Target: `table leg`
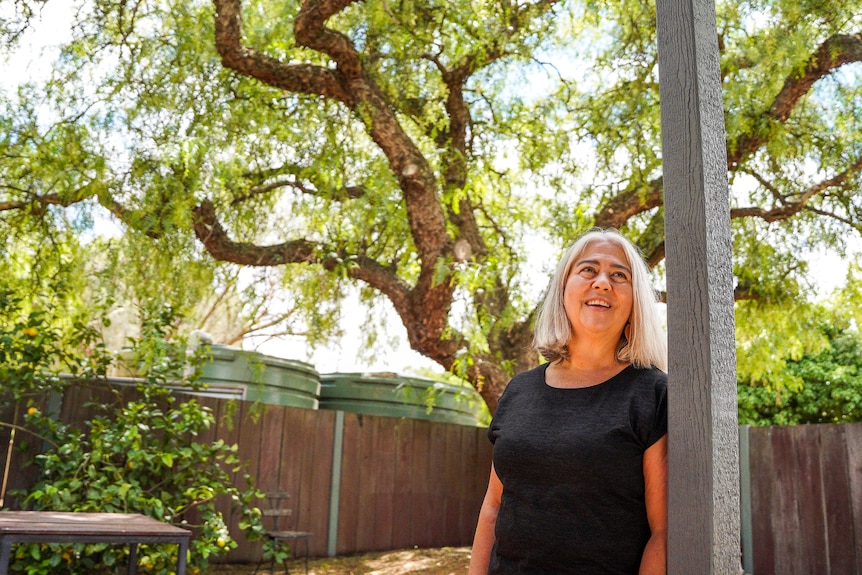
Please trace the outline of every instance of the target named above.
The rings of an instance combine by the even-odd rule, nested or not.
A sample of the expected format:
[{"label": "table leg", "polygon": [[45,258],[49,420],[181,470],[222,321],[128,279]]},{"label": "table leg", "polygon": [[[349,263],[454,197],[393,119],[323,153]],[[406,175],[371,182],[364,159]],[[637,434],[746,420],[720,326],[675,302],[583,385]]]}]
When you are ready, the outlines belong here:
[{"label": "table leg", "polygon": [[7,537],[0,538],[0,575],[7,575],[9,563],[11,558],[11,551],[12,541]]},{"label": "table leg", "polygon": [[184,540],[179,543],[179,547],[177,559],[177,566],[176,575],[185,575],[188,550],[189,543],[188,540]]},{"label": "table leg", "polygon": [[129,557],[128,570],[127,571],[128,575],[136,575],[137,559],[137,552],[138,548],[137,543],[130,543],[130,550]]}]

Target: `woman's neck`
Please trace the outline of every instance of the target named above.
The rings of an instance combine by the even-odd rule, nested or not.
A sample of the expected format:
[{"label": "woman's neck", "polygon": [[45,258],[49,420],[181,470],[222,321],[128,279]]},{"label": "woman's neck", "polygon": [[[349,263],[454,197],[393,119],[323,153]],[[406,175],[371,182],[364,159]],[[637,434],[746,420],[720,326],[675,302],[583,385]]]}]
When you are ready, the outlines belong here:
[{"label": "woman's neck", "polygon": [[618,362],[614,356],[608,360],[606,356],[600,360],[596,358],[588,359],[580,357],[573,360],[571,357],[551,364],[546,371],[546,383],[552,387],[565,388],[574,388],[589,387],[600,384],[610,379],[619,373],[630,364]]},{"label": "woman's neck", "polygon": [[567,347],[568,352],[566,361],[573,368],[581,370],[588,370],[602,369],[617,364],[617,353],[620,341],[620,337],[596,339],[572,336],[569,341]]}]

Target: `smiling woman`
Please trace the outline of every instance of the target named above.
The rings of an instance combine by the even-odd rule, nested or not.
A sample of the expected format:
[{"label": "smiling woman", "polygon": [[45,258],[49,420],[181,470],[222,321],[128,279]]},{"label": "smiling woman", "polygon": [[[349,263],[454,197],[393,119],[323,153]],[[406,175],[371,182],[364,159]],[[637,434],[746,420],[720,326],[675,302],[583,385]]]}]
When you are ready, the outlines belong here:
[{"label": "smiling woman", "polygon": [[[656,294],[652,286],[650,273],[638,249],[617,232],[596,230],[583,235],[563,256],[549,287],[535,331],[534,346],[550,362],[570,357],[569,343],[573,335],[574,325],[565,304],[570,282],[585,282],[599,274],[599,264],[585,255],[586,249],[601,246],[612,252],[604,255],[609,265],[613,264],[613,277],[608,276],[609,288],[628,283],[631,296],[631,317],[625,316],[631,327],[620,331],[625,341],[619,337],[615,343],[620,345],[619,359],[630,361],[641,367],[655,366],[666,371],[666,341],[659,309],[656,304]],[[609,304],[605,296],[592,293],[593,299]],[[595,292],[613,291],[618,294],[619,290],[586,289]],[[599,284],[598,288],[607,287]]]},{"label": "smiling woman", "polygon": [[550,284],[537,324],[534,346],[550,362],[513,377],[501,399],[487,434],[494,445],[490,480],[477,525],[470,575],[522,573],[576,573],[580,575],[631,574],[660,574],[665,572],[667,515],[667,408],[666,345],[656,308],[656,296],[650,286],[648,268],[635,247],[617,231],[596,229],[582,236],[564,255]]},{"label": "smiling woman", "polygon": [[[613,351],[605,356],[612,358],[611,371],[617,364],[616,351],[620,337],[629,321],[632,310],[633,293],[631,279],[631,272],[625,252],[617,243],[600,238],[587,245],[575,264],[566,282],[564,292],[564,307],[572,328],[572,334],[566,347],[570,361],[576,358],[603,354],[602,346],[610,346]],[[586,349],[577,349],[585,345]]]}]

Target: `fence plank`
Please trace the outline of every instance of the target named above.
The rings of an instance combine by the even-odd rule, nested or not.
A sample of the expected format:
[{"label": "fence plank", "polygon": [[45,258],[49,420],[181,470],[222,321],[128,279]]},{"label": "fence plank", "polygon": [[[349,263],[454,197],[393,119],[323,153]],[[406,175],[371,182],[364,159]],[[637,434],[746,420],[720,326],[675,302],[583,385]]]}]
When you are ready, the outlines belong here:
[{"label": "fence plank", "polygon": [[[236,454],[243,469],[237,472],[233,485],[242,491],[249,487],[248,482],[245,478],[246,474],[254,475],[258,469],[261,456],[261,438],[263,429],[260,417],[265,406],[243,401],[239,403],[236,445],[239,447]],[[237,541],[237,547],[229,552],[232,561],[243,562],[250,562],[259,556],[260,542],[248,540],[240,526],[242,519],[242,514],[231,505],[228,526],[230,535]]]},{"label": "fence plank", "polygon": [[445,492],[442,499],[444,515],[444,530],[440,545],[450,545],[459,540],[460,519],[462,514],[462,489],[459,483],[464,479],[464,456],[460,453],[461,441],[461,432],[462,426],[447,424],[444,429],[445,433],[445,471],[441,478],[444,483]]},{"label": "fence plank", "polygon": [[374,449],[372,456],[373,466],[367,471],[376,475],[376,488],[371,498],[375,509],[375,518],[373,532],[373,549],[392,549],[392,525],[395,513],[393,500],[394,494],[395,468],[392,463],[395,459],[395,440],[396,430],[401,421],[397,418],[381,418],[377,419],[377,428],[373,443]]},{"label": "fence plank", "polygon": [[[218,402],[216,433],[217,438],[222,439],[226,445],[240,444],[240,431],[242,423],[243,409],[243,402],[228,403],[224,402]],[[238,529],[238,521],[233,517],[232,502],[231,498],[225,495],[221,495],[216,498],[218,508],[222,513],[227,527],[231,536],[235,538],[239,536]],[[225,465],[224,467],[235,486],[241,479],[241,474],[233,470],[235,465]],[[234,553],[239,550],[234,549],[228,552],[227,559],[234,562]]]},{"label": "fence plank", "polygon": [[793,426],[782,430],[789,434],[796,456],[798,472],[794,474],[796,499],[799,521],[799,529],[797,533],[787,533],[790,537],[787,544],[795,547],[797,561],[792,572],[801,574],[828,573],[828,567],[825,513],[825,496],[820,469],[820,437],[816,426]]},{"label": "fence plank", "polygon": [[855,575],[862,575],[862,423],[853,423],[851,424],[843,424],[848,462],[849,486],[852,515],[852,528],[854,540],[855,570]]},{"label": "fence plank", "polygon": [[369,417],[364,419],[364,424],[361,429],[361,437],[360,444],[361,452],[360,467],[356,470],[358,475],[358,483],[360,487],[360,512],[357,527],[357,551],[361,552],[374,550],[374,527],[376,519],[376,510],[372,503],[374,494],[377,487],[377,478],[374,467],[375,462],[374,458],[375,438],[380,426],[380,418]]},{"label": "fence plank", "polygon": [[359,477],[361,466],[360,452],[361,426],[364,417],[351,413],[345,413],[342,466],[341,499],[339,506],[339,515],[338,538],[336,548],[338,554],[350,554],[357,552],[357,525],[360,512],[359,505]]},{"label": "fence plank", "polygon": [[398,424],[395,446],[396,452],[394,458],[395,466],[393,503],[395,512],[392,524],[392,544],[394,549],[405,549],[412,547],[411,529],[413,510],[413,496],[412,469],[416,458],[413,448],[413,441],[414,419],[404,419]]},{"label": "fence plank", "polygon": [[278,490],[290,494],[290,507],[294,509],[294,515],[291,519],[292,527],[297,527],[302,510],[298,507],[302,502],[304,494],[303,476],[305,451],[305,447],[312,438],[306,424],[303,410],[284,407],[284,425],[282,430],[283,436],[279,455]]},{"label": "fence plank", "polygon": [[772,486],[775,479],[775,463],[772,446],[773,427],[751,427],[749,437],[751,474],[752,536],[754,575],[769,575],[775,573],[775,538],[771,520],[773,504]]},{"label": "fence plank", "polygon": [[446,545],[445,510],[445,505],[447,485],[446,478],[446,433],[447,425],[436,424],[431,427],[430,466],[428,488],[430,516],[428,533],[429,539],[427,545],[431,547],[438,547]]},{"label": "fence plank", "polygon": [[411,538],[414,546],[423,547],[429,547],[431,543],[429,535],[429,526],[433,512],[433,500],[430,494],[431,469],[430,465],[431,451],[431,431],[432,425],[426,421],[416,420],[414,424],[414,466],[412,472],[412,480],[413,488]]},{"label": "fence plank", "polygon": [[335,412],[331,411],[320,412],[315,410],[296,408],[291,408],[304,412],[306,425],[313,429],[313,442],[312,455],[309,467],[310,483],[305,489],[302,504],[307,506],[303,509],[302,522],[298,520],[296,525],[299,530],[307,530],[313,533],[310,544],[310,552],[314,555],[325,555],[327,551],[327,536],[329,529],[329,497],[331,492],[332,472],[332,457],[334,438]]},{"label": "fence plank", "polygon": [[[279,490],[279,465],[283,448],[285,412],[286,408],[274,405],[267,405],[261,417],[262,433],[260,443],[260,455],[255,473],[258,488],[264,492],[273,492]],[[259,504],[265,505],[268,503],[263,501]]]},{"label": "fence plank", "polygon": [[773,428],[772,446],[776,464],[774,471],[775,485],[770,513],[771,525],[775,539],[775,573],[786,575],[793,575],[797,573],[796,567],[800,561],[801,548],[797,545],[800,528],[797,502],[799,494],[796,476],[798,466],[793,441],[789,428]]},{"label": "fence plank", "polygon": [[460,437],[461,444],[457,451],[462,459],[461,492],[461,512],[458,530],[460,541],[468,541],[472,539],[477,517],[473,517],[474,511],[478,517],[478,507],[476,501],[476,476],[481,477],[484,471],[479,464],[478,455],[478,447],[476,441],[476,428],[464,426]]},{"label": "fence plank", "polygon": [[[195,439],[202,445],[209,444],[215,441],[217,437],[217,426],[215,424],[201,431]],[[199,405],[203,408],[209,409],[214,418],[218,418],[219,407],[219,403],[217,399],[208,397],[196,397],[195,399]],[[201,524],[200,514],[196,506],[183,514],[183,518],[191,525],[196,525]],[[193,537],[197,537],[197,529],[192,529],[193,533]],[[190,397],[186,395],[181,395],[182,400],[186,400]]]},{"label": "fence plank", "polygon": [[843,574],[852,574],[855,570],[855,551],[854,546],[852,501],[850,495],[849,476],[845,433],[845,428],[837,425],[816,425],[820,437],[820,469],[825,499],[826,547],[828,566],[828,573]]}]

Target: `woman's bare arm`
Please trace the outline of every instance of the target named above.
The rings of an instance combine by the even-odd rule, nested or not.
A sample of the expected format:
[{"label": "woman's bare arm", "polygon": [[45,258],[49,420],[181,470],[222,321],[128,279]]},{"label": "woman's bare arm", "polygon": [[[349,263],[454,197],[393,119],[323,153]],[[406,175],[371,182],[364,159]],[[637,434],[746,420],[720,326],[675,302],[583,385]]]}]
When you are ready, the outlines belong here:
[{"label": "woman's bare arm", "polygon": [[487,575],[489,566],[491,553],[495,538],[495,526],[497,515],[500,505],[503,487],[492,464],[490,474],[489,484],[480,511],[473,543],[471,559],[469,569],[469,575]]},{"label": "woman's bare arm", "polygon": [[667,568],[667,433],[661,439],[647,449],[644,455],[643,465],[645,484],[646,510],[651,532],[651,536],[645,548],[640,566],[639,575],[666,575]]}]

